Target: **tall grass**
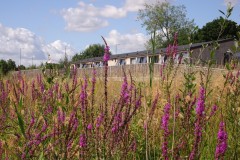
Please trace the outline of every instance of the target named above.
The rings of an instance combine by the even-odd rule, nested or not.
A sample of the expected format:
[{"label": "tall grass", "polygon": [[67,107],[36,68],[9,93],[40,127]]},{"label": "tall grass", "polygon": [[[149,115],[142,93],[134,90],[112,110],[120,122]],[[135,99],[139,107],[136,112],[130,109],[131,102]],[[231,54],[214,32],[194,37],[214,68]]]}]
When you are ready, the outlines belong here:
[{"label": "tall grass", "polygon": [[[160,80],[154,80],[152,76],[150,82],[137,82],[131,77],[131,73],[123,70],[124,76],[121,83],[112,81],[108,76],[109,47],[103,37],[106,46],[104,58],[104,80],[96,77],[97,73],[94,68],[91,79],[85,75],[77,76],[77,67],[71,66],[69,76],[62,78],[57,75],[40,74],[36,77],[25,77],[20,73],[0,80],[0,159],[7,159],[240,159],[240,146],[239,141],[240,129],[240,72],[237,68],[237,62],[233,59],[226,67],[226,71],[221,77],[225,80],[219,82],[219,88],[212,88],[217,80],[213,78],[212,69],[213,59],[207,62],[208,66],[207,70],[194,71],[190,69],[193,64],[187,64],[189,70],[182,72],[182,79],[176,78],[179,71],[179,65],[174,63],[177,52],[177,35],[173,45],[169,45],[168,52],[169,59],[162,67]],[[214,54],[217,48],[217,42],[210,54]],[[236,46],[235,51],[240,50]]]}]

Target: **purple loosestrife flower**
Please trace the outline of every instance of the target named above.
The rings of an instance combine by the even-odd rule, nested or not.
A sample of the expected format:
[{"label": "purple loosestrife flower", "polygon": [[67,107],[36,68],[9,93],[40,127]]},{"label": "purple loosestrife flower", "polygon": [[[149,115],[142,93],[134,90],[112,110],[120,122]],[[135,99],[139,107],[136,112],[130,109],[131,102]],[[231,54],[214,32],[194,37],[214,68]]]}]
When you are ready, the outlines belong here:
[{"label": "purple loosestrife flower", "polygon": [[77,84],[77,75],[76,77],[77,73],[77,68],[75,64],[71,66],[72,70],[71,69],[72,73],[71,73],[73,76],[72,87],[75,87]]},{"label": "purple loosestrife flower", "polygon": [[69,91],[69,84],[67,83],[65,83],[65,89],[68,94]]},{"label": "purple loosestrife flower", "polygon": [[211,110],[210,115],[211,118],[216,112],[218,108],[217,105],[214,105]]},{"label": "purple loosestrife flower", "polygon": [[103,59],[105,63],[110,59],[110,52],[109,51],[110,49],[108,45],[107,44],[104,51],[104,55]]},{"label": "purple loosestrife flower", "polygon": [[57,112],[58,118],[58,122],[60,123],[64,123],[65,119],[65,113],[59,109]]},{"label": "purple loosestrife flower", "polygon": [[92,130],[93,128],[93,126],[90,122],[87,127],[88,130]]},{"label": "purple loosestrife flower", "polygon": [[53,107],[50,105],[48,105],[45,110],[44,113],[45,115],[49,114],[53,112]]},{"label": "purple loosestrife flower", "polygon": [[0,158],[2,158],[3,150],[3,146],[1,140],[0,141]]},{"label": "purple loosestrife flower", "polygon": [[202,117],[204,113],[205,107],[205,96],[204,98],[205,92],[205,90],[202,86],[200,89],[200,93],[197,103],[196,112],[198,116]]},{"label": "purple loosestrife flower", "polygon": [[136,139],[134,139],[131,144],[130,146],[130,150],[134,152],[136,152],[137,148],[137,144]]},{"label": "purple loosestrife flower", "polygon": [[59,90],[59,85],[60,84],[56,83],[54,85],[54,90],[57,94]]},{"label": "purple loosestrife flower", "polygon": [[122,124],[122,113],[120,112],[118,113],[116,113],[115,117],[114,115],[114,120],[112,130],[113,133],[116,133],[121,126]]},{"label": "purple loosestrife flower", "polygon": [[77,118],[76,115],[74,120],[73,124],[74,122],[73,127],[73,131],[75,132],[77,130],[79,123]]},{"label": "purple loosestrife flower", "polygon": [[225,126],[224,122],[220,122],[218,134],[217,139],[218,137],[218,142],[216,148],[215,155],[215,159],[217,160],[223,158],[224,155],[227,149],[227,141],[228,137],[226,132],[225,130]]},{"label": "purple loosestrife flower", "polygon": [[161,128],[162,128],[164,132],[163,135],[162,153],[163,156],[165,160],[168,160],[168,139],[169,131],[168,127],[170,114],[170,110],[171,106],[170,103],[167,103],[164,108],[164,114],[162,118],[161,124]]},{"label": "purple loosestrife flower", "polygon": [[191,153],[189,158],[191,159],[189,160],[193,160],[197,157],[195,157],[198,151],[199,144],[201,140],[202,136],[202,122],[204,118],[205,104],[205,90],[202,86],[200,89],[199,97],[197,101],[196,111],[197,117],[197,119],[195,123],[195,129],[194,133],[195,135],[195,139],[192,152]]},{"label": "purple loosestrife flower", "polygon": [[153,115],[156,108],[159,97],[159,93],[157,93],[157,95],[155,97],[154,101],[153,101],[151,110],[149,114],[149,116],[151,119]]},{"label": "purple loosestrife flower", "polygon": [[35,81],[33,79],[32,83],[31,88],[32,86],[32,100],[35,100],[36,96],[35,89]]},{"label": "purple loosestrife flower", "polygon": [[104,114],[102,112],[97,118],[96,126],[98,129],[101,125],[104,119]]},{"label": "purple loosestrife flower", "polygon": [[87,145],[86,137],[85,134],[81,134],[79,140],[79,146],[82,148],[86,147]]},{"label": "purple loosestrife flower", "polygon": [[26,159],[26,153],[24,152],[23,154],[22,152],[21,159]]},{"label": "purple loosestrife flower", "polygon": [[67,150],[70,150],[72,148],[73,140],[73,139],[69,141],[67,145]]},{"label": "purple loosestrife flower", "polygon": [[128,103],[129,101],[129,97],[130,97],[128,89],[128,85],[127,78],[128,77],[124,76],[124,79],[121,90],[121,97],[123,101],[123,103]]},{"label": "purple loosestrife flower", "polygon": [[141,99],[142,97],[141,96],[136,100],[135,105],[135,109],[138,109],[141,105]]},{"label": "purple loosestrife flower", "polygon": [[[95,87],[96,81],[96,70],[94,67],[93,71],[92,84],[91,95],[94,96]],[[92,105],[93,105],[94,99],[93,97],[92,101]]]},{"label": "purple loosestrife flower", "polygon": [[237,80],[238,79],[240,75],[240,71],[239,69],[236,75]]},{"label": "purple loosestrife flower", "polygon": [[88,78],[84,77],[84,86],[83,84],[82,89],[80,95],[80,100],[82,113],[86,108],[86,104],[87,96],[87,88],[88,84],[87,79]]}]

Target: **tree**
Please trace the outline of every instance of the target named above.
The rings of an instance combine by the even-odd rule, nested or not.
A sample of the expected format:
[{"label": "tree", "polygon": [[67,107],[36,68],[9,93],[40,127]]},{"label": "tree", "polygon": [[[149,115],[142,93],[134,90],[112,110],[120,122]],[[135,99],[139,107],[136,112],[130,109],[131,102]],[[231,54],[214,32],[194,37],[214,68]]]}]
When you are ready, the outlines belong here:
[{"label": "tree", "polygon": [[[232,38],[236,38],[237,36],[237,32],[240,32],[240,26],[237,25],[237,23],[231,20],[225,19],[221,17],[219,18],[213,20],[213,21],[206,23],[207,24],[200,29],[199,29],[195,37],[198,42],[209,41],[217,40],[218,38],[221,39]],[[222,33],[219,38],[219,34],[221,30],[221,23],[222,25],[225,20],[225,25]]]},{"label": "tree", "polygon": [[22,70],[26,70],[26,67],[23,65],[21,65],[17,67],[19,68],[17,69]]},{"label": "tree", "polygon": [[16,65],[15,61],[14,61],[11,59],[10,58],[7,62],[8,68],[9,71],[14,70],[16,70]]},{"label": "tree", "polygon": [[8,65],[6,61],[4,60],[0,60],[0,74],[5,75],[8,73]]},{"label": "tree", "polygon": [[99,57],[104,55],[104,45],[98,44],[94,44],[92,45],[91,45],[82,52],[73,56],[72,59],[72,61],[75,61],[84,59],[88,58]]},{"label": "tree", "polygon": [[186,10],[185,6],[182,5],[178,6],[170,5],[169,3],[165,2],[162,3],[158,2],[158,3],[154,5],[150,5],[146,4],[144,9],[139,10],[138,17],[139,20],[142,21],[142,26],[146,27],[146,29],[149,33],[150,34],[154,34],[152,33],[156,32],[156,40],[157,48],[164,47],[165,47],[170,43],[174,40],[174,35],[177,31],[178,34],[179,44],[186,44],[188,41],[188,37],[191,36],[192,32],[194,31],[195,25],[193,20],[189,21],[186,17]]}]

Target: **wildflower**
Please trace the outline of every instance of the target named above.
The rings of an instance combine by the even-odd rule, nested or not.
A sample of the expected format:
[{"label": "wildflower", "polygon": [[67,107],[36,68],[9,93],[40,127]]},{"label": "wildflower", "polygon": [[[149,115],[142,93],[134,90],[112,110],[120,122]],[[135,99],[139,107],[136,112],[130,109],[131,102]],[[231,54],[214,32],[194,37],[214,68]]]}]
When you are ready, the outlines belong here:
[{"label": "wildflower", "polygon": [[214,105],[211,110],[210,115],[210,117],[214,115],[217,110],[218,106],[217,108],[217,105]]},{"label": "wildflower", "polygon": [[167,140],[169,133],[168,125],[169,121],[169,116],[170,118],[169,114],[171,106],[170,103],[167,103],[164,108],[164,114],[162,118],[161,127],[164,131],[163,140],[162,149],[162,153],[165,160],[169,159],[168,158],[168,142]]},{"label": "wildflower", "polygon": [[197,101],[196,111],[197,117],[197,121],[195,123],[195,129],[194,133],[195,135],[195,139],[193,149],[190,155],[190,160],[196,159],[195,158],[195,157],[198,151],[198,147],[202,137],[202,122],[204,117],[205,103],[205,99],[204,94],[205,96],[205,91],[203,87],[202,88],[201,86],[200,91],[199,97]]},{"label": "wildflower", "polygon": [[120,128],[118,127],[121,127],[122,123],[122,113],[120,112],[118,113],[116,113],[115,117],[114,115],[114,120],[112,130],[113,134],[115,132],[118,132],[116,131]]},{"label": "wildflower", "polygon": [[104,58],[103,56],[104,62],[106,62],[110,59],[110,55],[109,51],[110,49],[108,45],[106,45],[104,53]]},{"label": "wildflower", "polygon": [[130,146],[130,150],[134,152],[136,152],[137,148],[137,144],[136,139],[134,139],[131,144]]},{"label": "wildflower", "polygon": [[48,126],[46,121],[44,121],[41,132],[45,132]]},{"label": "wildflower", "polygon": [[136,100],[135,104],[135,108],[138,109],[141,105],[141,97],[140,95],[139,99]]},{"label": "wildflower", "polygon": [[104,60],[105,64],[108,64],[106,63],[110,58],[110,52],[109,51],[110,49],[105,39],[104,38],[103,36],[102,38],[105,44],[105,48],[103,60]]},{"label": "wildflower", "polygon": [[87,127],[88,130],[92,130],[93,128],[93,127],[91,123],[89,123]]},{"label": "wildflower", "polygon": [[75,116],[73,127],[73,128],[74,133],[77,129],[79,124],[77,117]]},{"label": "wildflower", "polygon": [[200,88],[200,93],[197,103],[196,112],[198,116],[203,116],[205,108],[205,96],[204,98],[205,91],[203,87]]},{"label": "wildflower", "polygon": [[86,138],[85,134],[81,134],[79,140],[79,145],[82,149],[83,148],[87,146]]},{"label": "wildflower", "polygon": [[75,64],[71,66],[72,71],[71,69],[71,75],[73,75],[72,83],[72,87],[75,87],[77,84],[77,75],[76,77],[77,73],[77,68]]},{"label": "wildflower", "polygon": [[69,91],[69,87],[68,83],[65,83],[65,89],[68,94]]},{"label": "wildflower", "polygon": [[96,81],[96,71],[94,67],[93,71],[92,84],[92,96],[94,93]]},{"label": "wildflower", "polygon": [[3,150],[3,146],[1,140],[0,141],[0,158],[2,158]]},{"label": "wildflower", "polygon": [[69,141],[67,145],[67,150],[68,150],[72,148],[73,139]]},{"label": "wildflower", "polygon": [[124,81],[122,85],[121,92],[121,96],[124,103],[128,103],[129,101],[129,99],[130,95],[129,97],[128,85],[126,76],[124,76]]},{"label": "wildflower", "polygon": [[155,98],[152,104],[152,106],[151,110],[149,114],[149,116],[151,119],[153,115],[156,108],[159,96],[159,93],[158,93]]},{"label": "wildflower", "polygon": [[32,84],[32,100],[35,100],[36,97],[35,94],[36,96],[35,91],[35,81],[33,79]]},{"label": "wildflower", "polygon": [[97,117],[96,127],[99,128],[100,127],[102,122],[103,122],[104,117],[103,113],[102,115],[101,113],[99,117]]},{"label": "wildflower", "polygon": [[60,123],[64,123],[65,119],[65,113],[59,109],[57,112],[58,118],[58,122]]},{"label": "wildflower", "polygon": [[86,106],[87,92],[87,86],[88,84],[87,79],[88,78],[84,77],[84,86],[83,84],[82,89],[80,94],[80,98],[82,113],[84,111]]},{"label": "wildflower", "polygon": [[21,159],[26,159],[26,153],[24,152],[23,154],[22,152]]},{"label": "wildflower", "polygon": [[28,126],[32,127],[34,125],[35,121],[34,115],[32,115],[31,118],[30,125]]},{"label": "wildflower", "polygon": [[215,159],[219,159],[224,156],[225,153],[227,149],[227,141],[228,137],[226,131],[225,133],[224,125],[225,127],[224,122],[220,122],[218,134],[217,139],[218,137],[218,142],[216,148],[215,155]]}]

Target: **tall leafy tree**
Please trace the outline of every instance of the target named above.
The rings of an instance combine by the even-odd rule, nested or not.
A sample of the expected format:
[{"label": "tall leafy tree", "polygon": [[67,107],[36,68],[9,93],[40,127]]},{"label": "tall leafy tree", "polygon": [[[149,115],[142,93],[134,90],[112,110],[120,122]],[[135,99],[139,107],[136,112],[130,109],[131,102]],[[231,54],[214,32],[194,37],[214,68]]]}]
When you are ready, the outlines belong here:
[{"label": "tall leafy tree", "polygon": [[15,70],[16,69],[16,65],[15,61],[14,61],[11,59],[10,58],[7,62],[9,72],[11,70]]},{"label": "tall leafy tree", "polygon": [[[202,28],[198,30],[197,34],[195,35],[196,41],[201,42],[206,41],[210,41],[220,39],[232,38],[236,38],[237,36],[237,32],[240,32],[240,25],[239,25],[235,22],[231,20],[225,19],[221,17],[218,18],[213,20],[213,21],[206,23]],[[222,30],[222,32],[219,37],[219,33],[221,32],[221,27],[225,27]],[[224,24],[224,26],[221,26],[221,24]]]},{"label": "tall leafy tree", "polygon": [[146,4],[144,9],[139,10],[138,17],[139,20],[142,21],[142,26],[146,28],[150,35],[151,34],[156,32],[157,33],[156,38],[156,42],[157,48],[162,47],[166,47],[169,43],[173,41],[174,37],[174,35],[177,31],[178,34],[179,44],[186,44],[188,41],[188,39],[191,35],[195,28],[195,25],[193,20],[189,20],[186,16],[186,10],[185,6],[181,5],[177,6],[171,5],[170,3],[164,2],[163,3],[159,2],[157,3],[152,5]]},{"label": "tall leafy tree", "polygon": [[72,61],[75,61],[84,59],[88,58],[99,57],[104,55],[104,45],[98,44],[94,44],[92,45],[91,45],[82,52],[73,56],[72,59]]},{"label": "tall leafy tree", "polygon": [[8,72],[8,65],[6,61],[4,60],[0,60],[0,74],[6,75]]}]

